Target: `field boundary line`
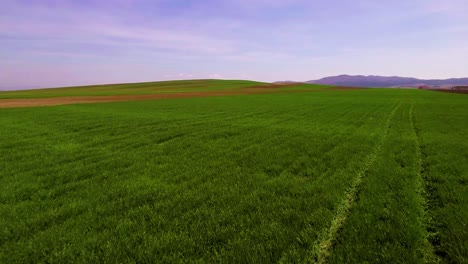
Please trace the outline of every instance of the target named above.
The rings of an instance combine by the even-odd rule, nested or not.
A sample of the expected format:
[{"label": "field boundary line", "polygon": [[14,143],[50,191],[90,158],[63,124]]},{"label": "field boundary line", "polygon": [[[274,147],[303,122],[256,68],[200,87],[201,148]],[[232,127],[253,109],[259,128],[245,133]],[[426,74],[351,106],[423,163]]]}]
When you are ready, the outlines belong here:
[{"label": "field boundary line", "polygon": [[416,154],[417,161],[416,176],[416,191],[420,198],[419,203],[421,207],[421,225],[423,225],[425,232],[424,238],[425,237],[423,253],[424,259],[424,263],[438,263],[440,260],[435,253],[434,247],[430,241],[430,237],[434,236],[434,232],[430,232],[430,220],[428,214],[428,195],[426,189],[426,185],[425,180],[423,174],[423,160],[418,130],[415,124],[415,119],[414,104],[412,104],[410,108],[409,115],[410,123],[412,130],[415,142]]},{"label": "field boundary line", "polygon": [[370,155],[369,155],[367,160],[363,167],[358,173],[351,186],[347,192],[344,199],[338,207],[337,212],[329,228],[322,233],[320,241],[318,245],[317,254],[315,257],[318,263],[327,263],[327,260],[330,254],[330,250],[336,241],[338,232],[342,229],[348,217],[350,211],[356,199],[358,191],[366,173],[377,158],[384,144],[390,129],[391,122],[397,110],[401,105],[401,100],[390,113],[385,123],[385,131],[379,142]]},{"label": "field boundary line", "polygon": [[57,97],[35,98],[22,98],[0,99],[0,109],[5,108],[11,108],[34,107],[45,106],[68,105],[91,103],[108,103],[115,102],[140,101],[191,98],[216,97],[231,96],[254,95],[301,93],[308,93],[325,91],[327,90],[322,89],[290,90],[284,90],[276,88],[250,89],[244,88],[243,89],[233,90],[221,90],[209,91],[187,92],[164,93],[142,94],[113,95],[91,96],[71,96]]}]

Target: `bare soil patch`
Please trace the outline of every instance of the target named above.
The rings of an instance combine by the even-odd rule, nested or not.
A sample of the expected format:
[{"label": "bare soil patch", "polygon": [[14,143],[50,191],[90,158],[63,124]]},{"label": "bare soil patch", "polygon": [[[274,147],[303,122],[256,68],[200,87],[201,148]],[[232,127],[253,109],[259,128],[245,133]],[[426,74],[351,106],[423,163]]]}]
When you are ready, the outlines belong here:
[{"label": "bare soil patch", "polygon": [[301,83],[271,83],[273,84],[268,84],[256,86],[246,87],[248,89],[252,88],[253,89],[257,89],[274,88],[279,88],[292,87],[297,86],[303,84]]},{"label": "bare soil patch", "polygon": [[284,92],[286,93],[295,92],[307,92],[305,91],[289,91],[277,90],[275,85],[274,87],[264,87],[264,89],[257,89],[252,87],[236,90],[213,91],[195,92],[173,93],[154,94],[142,95],[125,95],[103,96],[83,96],[65,97],[21,99],[0,99],[0,108],[28,107],[45,106],[62,105],[73,104],[90,103],[111,102],[128,101],[151,100],[166,99],[200,97],[220,96],[239,95],[260,94]]},{"label": "bare soil patch", "polygon": [[335,86],[328,89],[331,90],[353,90],[368,89],[363,87],[358,87],[342,86]]},{"label": "bare soil patch", "polygon": [[468,94],[468,88],[467,90],[463,89],[458,89],[460,90],[455,89],[451,90],[447,89],[437,89],[433,91],[435,91],[449,93],[455,93],[464,94]]}]

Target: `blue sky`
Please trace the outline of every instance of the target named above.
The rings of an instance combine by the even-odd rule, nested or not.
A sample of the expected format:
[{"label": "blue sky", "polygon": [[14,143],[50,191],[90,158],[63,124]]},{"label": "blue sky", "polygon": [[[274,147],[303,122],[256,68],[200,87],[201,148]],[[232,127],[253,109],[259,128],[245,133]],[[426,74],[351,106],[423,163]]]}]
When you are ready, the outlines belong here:
[{"label": "blue sky", "polygon": [[394,75],[428,78],[468,77],[468,2],[464,0],[398,0],[386,1],[364,0],[214,0],[77,0],[73,1],[55,0],[0,0],[0,88],[50,87],[89,84],[205,78],[248,79],[267,81],[289,80],[304,81],[339,74]]}]

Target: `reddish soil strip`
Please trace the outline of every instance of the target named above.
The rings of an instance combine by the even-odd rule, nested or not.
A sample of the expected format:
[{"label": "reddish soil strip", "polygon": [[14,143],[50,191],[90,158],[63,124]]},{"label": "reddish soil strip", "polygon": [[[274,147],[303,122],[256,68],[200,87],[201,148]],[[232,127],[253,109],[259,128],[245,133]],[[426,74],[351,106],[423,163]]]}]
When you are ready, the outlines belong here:
[{"label": "reddish soil strip", "polygon": [[302,83],[274,83],[272,84],[268,84],[256,86],[246,87],[246,89],[252,88],[255,89],[274,88],[278,88],[293,87],[298,86],[304,84]]},{"label": "reddish soil strip", "polygon": [[73,104],[90,103],[111,102],[128,101],[151,100],[163,99],[180,98],[202,97],[219,96],[239,95],[258,94],[289,92],[307,92],[307,90],[295,91],[286,91],[278,90],[274,88],[257,90],[250,87],[245,89],[235,90],[213,91],[196,92],[174,93],[139,95],[125,95],[103,96],[85,96],[63,97],[46,98],[20,99],[0,99],[0,108],[28,107],[60,105]]},{"label": "reddish soil strip", "polygon": [[368,88],[360,87],[356,87],[340,86],[335,86],[328,89],[329,90],[355,90],[362,89],[366,89]]},{"label": "reddish soil strip", "polygon": [[437,89],[433,91],[435,91],[449,93],[455,93],[464,94],[468,94],[468,90],[462,89],[458,90],[454,89],[455,90],[443,89]]}]

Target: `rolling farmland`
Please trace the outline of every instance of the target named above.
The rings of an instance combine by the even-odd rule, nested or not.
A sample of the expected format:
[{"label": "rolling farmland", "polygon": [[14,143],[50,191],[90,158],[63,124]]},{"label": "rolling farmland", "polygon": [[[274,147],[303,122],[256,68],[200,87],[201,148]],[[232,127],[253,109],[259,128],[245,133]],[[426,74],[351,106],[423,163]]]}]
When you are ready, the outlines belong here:
[{"label": "rolling farmland", "polygon": [[[62,263],[71,262],[94,263],[176,263],[180,262],[225,263],[468,263],[468,95],[419,90],[393,89],[350,89],[304,84],[271,87],[267,84],[247,81],[222,81],[206,80],[4,92],[0,95],[0,263]],[[74,104],[63,97],[99,97],[101,101],[85,100],[86,104]],[[35,107],[28,100],[53,100],[66,104]]]}]

